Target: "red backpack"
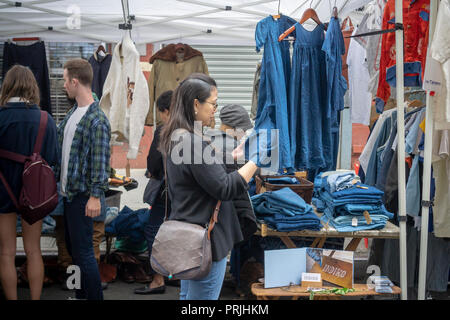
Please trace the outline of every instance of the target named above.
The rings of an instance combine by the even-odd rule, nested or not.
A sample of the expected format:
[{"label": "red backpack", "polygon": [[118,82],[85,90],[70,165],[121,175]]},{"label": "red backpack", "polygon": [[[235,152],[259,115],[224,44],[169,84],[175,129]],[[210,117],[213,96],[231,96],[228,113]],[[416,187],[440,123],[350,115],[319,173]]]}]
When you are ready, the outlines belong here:
[{"label": "red backpack", "polygon": [[0,179],[3,183],[8,193],[21,216],[27,223],[32,224],[42,219],[54,210],[58,203],[58,198],[56,180],[53,170],[41,156],[40,153],[47,125],[48,113],[41,110],[40,125],[33,152],[30,156],[24,156],[20,154],[0,149],[0,158],[5,158],[20,163],[24,163],[24,167],[22,175],[22,180],[23,184],[18,202],[0,170]]}]

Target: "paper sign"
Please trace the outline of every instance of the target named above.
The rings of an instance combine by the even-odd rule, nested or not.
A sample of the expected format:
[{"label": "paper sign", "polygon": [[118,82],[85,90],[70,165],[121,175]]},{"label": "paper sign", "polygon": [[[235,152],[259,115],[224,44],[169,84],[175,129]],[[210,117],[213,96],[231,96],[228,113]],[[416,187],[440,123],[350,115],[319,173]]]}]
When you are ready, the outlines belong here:
[{"label": "paper sign", "polygon": [[358,220],[355,216],[352,220],[352,225],[353,227],[357,227],[358,225]]},{"label": "paper sign", "polygon": [[321,282],[321,274],[319,273],[308,273],[304,272],[303,274],[302,272],[302,282]]},{"label": "paper sign", "polygon": [[372,222],[372,220],[368,211],[364,211],[364,212],[363,214],[366,220],[367,224],[371,224]]}]

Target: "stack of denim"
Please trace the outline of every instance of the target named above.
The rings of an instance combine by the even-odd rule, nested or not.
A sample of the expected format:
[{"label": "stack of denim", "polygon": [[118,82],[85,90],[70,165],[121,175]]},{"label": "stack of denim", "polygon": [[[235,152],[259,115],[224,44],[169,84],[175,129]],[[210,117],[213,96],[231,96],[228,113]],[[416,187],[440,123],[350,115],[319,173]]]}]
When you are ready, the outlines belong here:
[{"label": "stack of denim", "polygon": [[252,196],[251,198],[256,217],[261,220],[262,220],[272,229],[284,232],[286,231],[311,230],[317,231],[321,229],[320,219],[315,214],[312,207],[308,204],[297,194],[291,189],[286,187],[276,191],[270,191]]},{"label": "stack of denim", "polygon": [[[354,173],[345,172],[328,175],[325,173],[321,173],[315,178],[313,203],[316,207],[318,212],[323,212],[321,219],[324,223],[328,223],[339,232],[350,232],[364,230],[380,229],[384,228],[388,220],[395,216],[386,210],[382,200],[383,196],[383,192],[373,187],[361,184],[358,178]],[[370,219],[370,224],[364,215],[365,210],[369,213]]]}]

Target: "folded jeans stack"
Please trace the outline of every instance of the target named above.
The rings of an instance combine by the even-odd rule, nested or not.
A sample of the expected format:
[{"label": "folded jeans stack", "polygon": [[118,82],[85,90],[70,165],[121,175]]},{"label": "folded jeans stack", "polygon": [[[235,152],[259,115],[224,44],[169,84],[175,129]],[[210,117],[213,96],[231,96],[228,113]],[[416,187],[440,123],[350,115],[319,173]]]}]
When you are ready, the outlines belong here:
[{"label": "folded jeans stack", "polygon": [[314,184],[314,191],[313,204],[317,206],[317,211],[324,213],[321,219],[324,223],[328,223],[340,232],[350,232],[364,230],[380,229],[384,228],[388,220],[395,216],[386,210],[382,201],[383,196],[383,192],[373,187],[361,184],[357,176],[353,176],[347,172],[341,174],[343,177],[336,177],[335,174],[328,176],[324,173],[319,174],[315,179]]},{"label": "folded jeans stack", "polygon": [[273,229],[284,232],[286,231],[313,230],[317,231],[321,229],[320,219],[315,214],[312,207],[305,202],[301,197],[289,188],[286,187],[276,191],[270,191],[252,196],[251,198],[256,217],[264,221],[267,225]]}]

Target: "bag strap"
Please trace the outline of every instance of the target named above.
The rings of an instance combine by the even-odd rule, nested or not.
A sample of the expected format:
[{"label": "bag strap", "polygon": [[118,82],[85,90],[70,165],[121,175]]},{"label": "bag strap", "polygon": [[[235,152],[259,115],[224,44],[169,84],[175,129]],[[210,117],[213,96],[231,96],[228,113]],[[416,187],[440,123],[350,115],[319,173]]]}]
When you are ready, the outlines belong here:
[{"label": "bag strap", "polygon": [[36,139],[34,148],[33,153],[40,153],[42,146],[44,138],[48,120],[48,116],[47,112],[43,111],[41,111],[40,123],[37,137]]},{"label": "bag strap", "polygon": [[[43,111],[41,111],[40,122],[38,132],[35,143],[33,153],[40,153],[42,146],[48,120],[48,116],[47,112]],[[0,158],[4,158],[17,162],[21,163],[25,163],[25,162],[29,157],[25,156],[21,154],[2,149],[0,149]]]},{"label": "bag strap", "polygon": [[[222,201],[218,200],[212,215],[208,224],[208,238],[210,241],[211,237],[211,233],[215,225],[218,221],[218,215]],[[164,220],[166,221],[168,217],[167,215],[168,207],[168,189],[167,168],[167,159],[164,155],[163,157],[165,158],[164,164],[165,180],[165,194],[166,192],[165,199],[165,218]]]},{"label": "bag strap", "polygon": [[16,198],[5,178],[1,171],[0,172],[0,179],[3,183],[5,187],[6,191],[7,191],[13,203],[18,210],[19,208],[18,203]]}]

